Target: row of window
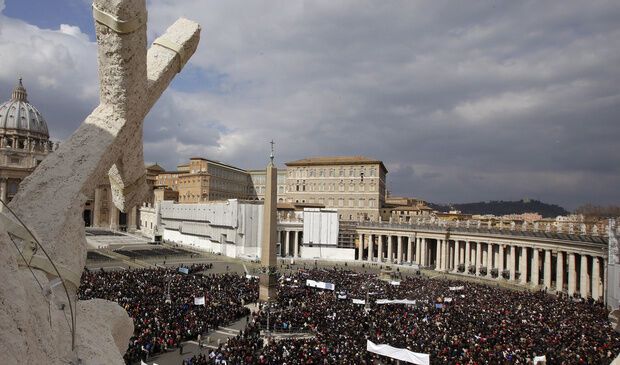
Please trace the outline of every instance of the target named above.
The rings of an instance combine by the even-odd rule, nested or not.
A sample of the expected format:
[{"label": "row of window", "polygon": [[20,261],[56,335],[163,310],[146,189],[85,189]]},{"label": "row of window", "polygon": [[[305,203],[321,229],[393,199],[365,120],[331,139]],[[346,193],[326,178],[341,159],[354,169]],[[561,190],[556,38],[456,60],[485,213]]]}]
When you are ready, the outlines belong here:
[{"label": "row of window", "polygon": [[[311,198],[306,201],[305,199],[300,200],[298,199],[294,201],[297,203],[316,203],[324,205],[328,208],[334,208],[338,207],[341,208],[345,207],[345,202],[347,202],[347,207],[352,208],[377,208],[376,200],[372,198],[367,200],[362,198],[359,199],[349,198],[348,201],[343,198],[333,199],[335,198],[328,198],[327,200],[324,198],[315,199]],[[292,203],[292,198],[288,200]]]},{"label": "row of window", "polygon": [[[312,192],[317,191],[336,191],[336,183],[310,183],[306,185],[305,182],[300,185],[298,180],[298,183],[294,185],[293,184],[289,185],[289,191],[303,192],[308,191]],[[358,185],[351,183],[345,186],[345,184],[341,182],[338,186],[337,191],[342,192],[346,191],[351,192],[365,192],[366,188],[365,184],[361,183]],[[376,191],[376,185],[373,183],[368,185],[368,191],[372,192]]]},{"label": "row of window", "polygon": [[289,177],[293,178],[318,177],[346,177],[344,176],[353,177],[360,177],[367,176],[374,177],[376,173],[377,167],[362,167],[360,168],[352,167],[350,168],[323,168],[293,169],[289,170]]}]

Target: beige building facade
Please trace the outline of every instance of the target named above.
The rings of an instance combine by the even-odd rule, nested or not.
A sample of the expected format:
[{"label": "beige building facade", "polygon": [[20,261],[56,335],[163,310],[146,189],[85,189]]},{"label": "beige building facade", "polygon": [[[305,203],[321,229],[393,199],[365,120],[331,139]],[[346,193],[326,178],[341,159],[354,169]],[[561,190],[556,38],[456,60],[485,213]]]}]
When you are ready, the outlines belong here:
[{"label": "beige building facade", "polygon": [[210,201],[233,199],[251,199],[251,180],[249,175],[245,170],[219,162],[199,157],[190,158],[189,164],[183,164],[178,166],[178,170],[173,172],[163,172],[157,176],[156,182],[157,186],[164,187],[178,192],[178,199],[180,203],[198,203]]},{"label": "beige building facade", "polygon": [[379,219],[381,207],[385,205],[386,179],[387,170],[382,161],[367,158],[360,156],[341,156],[339,157],[318,157],[299,160],[286,163],[287,168],[286,187],[286,201],[293,203],[316,203],[329,208],[338,209],[339,219],[347,221],[370,220]]}]

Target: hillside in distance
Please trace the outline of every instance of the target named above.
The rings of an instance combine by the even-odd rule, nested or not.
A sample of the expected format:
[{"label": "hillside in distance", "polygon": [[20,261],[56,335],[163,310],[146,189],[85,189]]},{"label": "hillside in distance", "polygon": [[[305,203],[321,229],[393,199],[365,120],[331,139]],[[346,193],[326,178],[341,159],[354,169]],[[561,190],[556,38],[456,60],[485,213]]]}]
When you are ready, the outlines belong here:
[{"label": "hillside in distance", "polygon": [[451,210],[458,210],[465,214],[492,214],[498,216],[511,214],[532,213],[538,213],[546,218],[554,218],[559,215],[566,215],[570,213],[567,210],[560,206],[553,204],[549,204],[536,200],[524,200],[515,201],[494,201],[456,204],[439,204],[429,203],[430,207],[441,212],[447,212]]}]

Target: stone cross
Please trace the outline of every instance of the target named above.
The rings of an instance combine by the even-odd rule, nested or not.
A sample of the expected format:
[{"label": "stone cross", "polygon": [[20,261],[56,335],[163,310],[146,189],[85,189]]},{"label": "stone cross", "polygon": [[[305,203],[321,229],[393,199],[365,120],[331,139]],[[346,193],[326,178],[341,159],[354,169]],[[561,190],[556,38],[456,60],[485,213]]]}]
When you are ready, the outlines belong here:
[{"label": "stone cross", "polygon": [[[19,192],[11,202],[11,206],[37,234],[44,245],[50,246],[53,258],[80,273],[85,262],[84,232],[82,218],[82,209],[87,197],[92,195],[95,186],[108,174],[112,186],[114,203],[122,212],[141,203],[147,191],[142,142],[143,119],[173,78],[181,68],[184,61],[176,52],[159,45],[154,45],[146,52],[146,10],[144,0],[95,0],[94,7],[119,19],[144,19],[141,27],[130,33],[120,34],[99,22],[95,24],[98,52],[100,88],[100,103],[73,135],[54,153],[47,157],[34,172],[23,183]],[[178,45],[187,57],[194,52],[198,44],[200,27],[187,19],[178,19],[162,37]]]},{"label": "stone cross", "polygon": [[[19,192],[8,205],[33,232],[59,271],[73,303],[86,258],[85,234],[82,213],[87,198],[104,178],[109,177],[112,188],[114,204],[123,212],[142,203],[147,191],[143,153],[142,133],[144,118],[174,77],[197,48],[200,34],[200,25],[185,19],[178,19],[147,51],[146,12],[145,0],[94,0],[93,8],[98,54],[100,103],[66,142],[45,159],[31,175],[22,182]],[[67,334],[71,329],[75,330],[75,316],[71,325],[54,308],[48,316],[48,304],[42,296],[29,271],[18,263],[17,255],[8,234],[9,227],[2,225],[0,229],[0,274],[5,282],[0,283],[0,296],[4,304],[0,311],[0,318],[13,318],[15,325],[1,325],[8,329],[0,334],[0,342],[11,345],[10,351],[20,352],[15,359],[4,351],[7,363],[38,363],[45,359],[74,358],[66,353],[75,353],[74,338]],[[34,267],[35,274],[46,285],[57,273],[45,265],[46,259],[38,249],[32,256],[42,264]],[[94,340],[99,349],[83,352],[91,354],[105,351],[107,345],[102,337]],[[115,358],[97,359],[96,363],[123,363],[117,352]],[[126,346],[126,338],[119,346]]]}]

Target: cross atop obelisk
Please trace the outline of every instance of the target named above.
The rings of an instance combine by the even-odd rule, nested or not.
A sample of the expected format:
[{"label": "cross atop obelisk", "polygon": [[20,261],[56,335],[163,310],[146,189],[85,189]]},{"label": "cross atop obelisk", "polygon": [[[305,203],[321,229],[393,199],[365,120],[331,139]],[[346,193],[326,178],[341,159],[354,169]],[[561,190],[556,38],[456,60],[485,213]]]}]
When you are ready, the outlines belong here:
[{"label": "cross atop obelisk", "polygon": [[273,147],[275,143],[271,141],[271,148],[270,161],[266,169],[266,182],[263,217],[263,228],[261,251],[261,265],[264,273],[260,276],[259,300],[264,301],[269,301],[269,299],[274,297],[277,282],[276,277],[277,261],[276,254],[277,232],[277,169],[273,163],[274,157],[274,151]]},{"label": "cross atop obelisk", "polygon": [[270,160],[273,165],[274,159],[274,148],[275,142],[272,140],[271,139],[270,146],[271,144],[271,149]]}]

